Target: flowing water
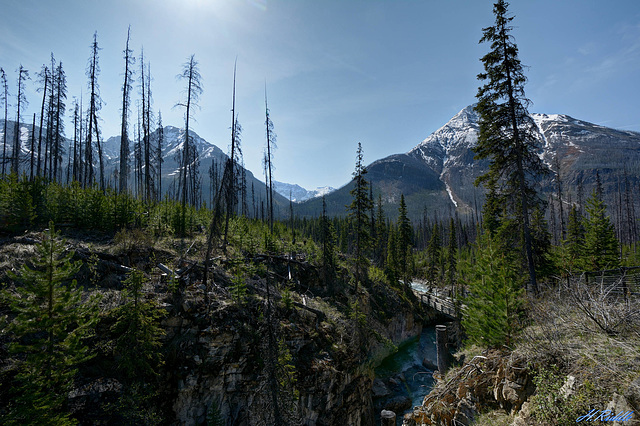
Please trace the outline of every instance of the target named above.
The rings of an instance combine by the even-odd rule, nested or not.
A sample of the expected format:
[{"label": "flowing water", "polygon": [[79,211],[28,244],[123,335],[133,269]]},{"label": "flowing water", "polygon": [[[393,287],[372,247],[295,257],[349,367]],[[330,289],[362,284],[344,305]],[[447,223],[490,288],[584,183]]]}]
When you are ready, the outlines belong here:
[{"label": "flowing water", "polygon": [[411,407],[403,412],[396,412],[397,418],[397,425],[401,425],[404,414],[412,411],[413,407],[422,404],[424,396],[428,394],[433,386],[434,380],[432,376],[433,370],[426,367],[423,363],[425,359],[432,364],[436,364],[435,326],[426,326],[419,337],[400,347],[398,351],[384,360],[375,370],[375,377],[383,382],[390,393],[386,396],[374,399],[376,422],[380,425],[380,412],[389,402],[411,399]]}]

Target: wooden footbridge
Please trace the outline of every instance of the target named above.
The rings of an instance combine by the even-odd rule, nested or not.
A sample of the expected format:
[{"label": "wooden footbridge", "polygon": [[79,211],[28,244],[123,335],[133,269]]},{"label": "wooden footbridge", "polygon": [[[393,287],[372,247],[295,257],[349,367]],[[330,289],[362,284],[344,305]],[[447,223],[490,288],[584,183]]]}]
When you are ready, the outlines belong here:
[{"label": "wooden footbridge", "polygon": [[465,307],[464,305],[455,306],[456,304],[452,298],[449,291],[429,286],[426,282],[414,281],[411,284],[413,292],[423,305],[427,306],[435,310],[439,313],[453,320],[460,320]]},{"label": "wooden footbridge", "polygon": [[[555,287],[559,290],[571,290],[583,297],[587,297],[585,291],[591,292],[591,298],[596,297],[612,299],[619,298],[625,301],[633,300],[637,303],[640,298],[640,267],[621,267],[621,268],[577,274],[563,281],[556,283]],[[466,306],[452,298],[450,290],[435,287],[423,281],[413,280],[410,285],[414,293],[422,304],[453,320],[460,320],[465,310]]]}]

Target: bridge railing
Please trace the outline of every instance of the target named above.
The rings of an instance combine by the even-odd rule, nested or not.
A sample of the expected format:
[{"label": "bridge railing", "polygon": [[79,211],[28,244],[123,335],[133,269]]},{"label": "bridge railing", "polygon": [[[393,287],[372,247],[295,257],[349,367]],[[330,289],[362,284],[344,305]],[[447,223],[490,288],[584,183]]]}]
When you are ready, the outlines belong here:
[{"label": "bridge railing", "polygon": [[425,292],[414,290],[414,292],[420,299],[422,304],[424,304],[432,308],[441,313],[453,318],[459,318],[461,315],[461,307],[464,311],[464,306],[459,307],[449,298],[443,297],[429,292]]}]

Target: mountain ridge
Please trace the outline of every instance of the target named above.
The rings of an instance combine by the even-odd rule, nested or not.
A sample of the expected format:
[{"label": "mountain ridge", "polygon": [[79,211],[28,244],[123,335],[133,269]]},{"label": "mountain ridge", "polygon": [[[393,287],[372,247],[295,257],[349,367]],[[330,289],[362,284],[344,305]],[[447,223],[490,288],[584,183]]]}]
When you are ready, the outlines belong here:
[{"label": "mountain ridge", "polygon": [[[387,212],[393,217],[397,211],[400,195],[405,194],[410,215],[414,220],[428,215],[441,217],[456,214],[466,215],[478,213],[484,197],[482,188],[476,188],[473,184],[476,178],[487,170],[489,164],[488,160],[475,160],[473,149],[477,142],[479,128],[478,115],[470,104],[458,112],[446,123],[405,153],[394,154],[374,161],[367,166],[369,179],[373,185],[374,198],[381,196]],[[557,158],[561,180],[564,186],[563,203],[580,202],[595,186],[598,173],[607,199],[611,206],[621,180],[628,179],[635,189],[640,186],[640,133],[614,129],[577,119],[565,114],[532,113],[531,116],[536,126],[538,145],[538,154],[546,165],[556,171],[554,164]],[[352,181],[326,197],[329,214],[346,215],[345,205],[349,202],[348,193],[352,186]],[[552,173],[537,184],[545,201],[554,192],[556,173]],[[299,211],[304,215],[311,215],[319,209],[317,201],[311,200],[300,205]],[[579,189],[582,185],[582,196]]]}]

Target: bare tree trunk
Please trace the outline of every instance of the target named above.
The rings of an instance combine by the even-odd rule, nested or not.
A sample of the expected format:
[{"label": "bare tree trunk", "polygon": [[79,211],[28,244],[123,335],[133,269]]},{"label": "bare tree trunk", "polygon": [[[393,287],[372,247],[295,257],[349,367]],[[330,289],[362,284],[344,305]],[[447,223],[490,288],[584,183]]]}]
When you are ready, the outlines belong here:
[{"label": "bare tree trunk", "polygon": [[[537,283],[535,265],[533,255],[529,218],[529,208],[526,196],[526,189],[525,172],[523,166],[523,144],[519,134],[519,130],[515,110],[516,102],[513,95],[513,85],[511,75],[511,70],[507,67],[506,72],[509,97],[509,109],[513,136],[516,146],[516,157],[519,191],[520,202],[522,213],[523,233],[529,276],[529,280],[526,291],[530,294],[537,294]],[[504,39],[502,44],[504,57],[508,57],[506,39]],[[503,33],[506,33],[503,27]]]},{"label": "bare tree trunk", "polygon": [[227,196],[226,204],[227,204],[223,242],[223,247],[226,247],[228,234],[229,223],[230,217],[233,212],[233,204],[235,180],[234,176],[235,168],[235,149],[236,133],[235,103],[236,81],[236,72],[237,58],[234,67],[234,78],[233,83],[232,106],[231,139],[231,152],[229,161],[230,175],[228,184],[229,186],[225,189]]},{"label": "bare tree trunk", "polygon": [[33,117],[32,130],[31,135],[30,156],[30,181],[33,181],[34,177],[34,162],[35,140],[35,131],[36,115],[34,112]]},{"label": "bare tree trunk", "polygon": [[558,158],[556,156],[555,161],[556,170],[557,186],[557,197],[559,202],[559,206],[560,224],[561,241],[564,241],[566,237],[566,228],[564,218],[564,214],[562,184],[560,165]]},{"label": "bare tree trunk", "polygon": [[128,188],[129,163],[129,148],[128,125],[128,117],[130,106],[130,95],[132,70],[130,69],[133,59],[130,55],[133,52],[129,49],[130,33],[130,27],[129,25],[127,36],[126,46],[124,51],[125,67],[123,89],[121,132],[119,175],[118,189],[120,193],[126,192]]},{"label": "bare tree trunk", "polygon": [[43,96],[41,108],[40,123],[40,127],[38,141],[38,160],[36,168],[36,176],[41,177],[41,170],[42,156],[41,158],[43,124],[44,114],[44,108],[46,100],[47,89],[49,77],[48,69],[45,66],[44,71],[45,79],[43,92]]},{"label": "bare tree trunk", "polygon": [[158,185],[157,196],[157,201],[162,201],[162,164],[163,160],[162,153],[162,149],[164,142],[164,130],[163,128],[161,112],[159,110],[158,115],[158,133],[157,158],[157,164],[156,177]]},{"label": "bare tree trunk", "polygon": [[4,104],[4,114],[3,137],[3,141],[2,164],[2,175],[4,176],[6,172],[6,168],[5,168],[7,157],[6,159],[7,136],[8,105],[8,85],[4,69],[0,68],[0,78],[2,81],[2,85]]},{"label": "bare tree trunk", "polygon": [[24,83],[29,77],[28,71],[21,64],[18,73],[18,85],[17,98],[17,114],[14,138],[14,144],[12,156],[12,171],[19,175],[19,160],[21,148],[21,134],[20,121],[21,107],[26,106],[27,102],[24,92]]}]

